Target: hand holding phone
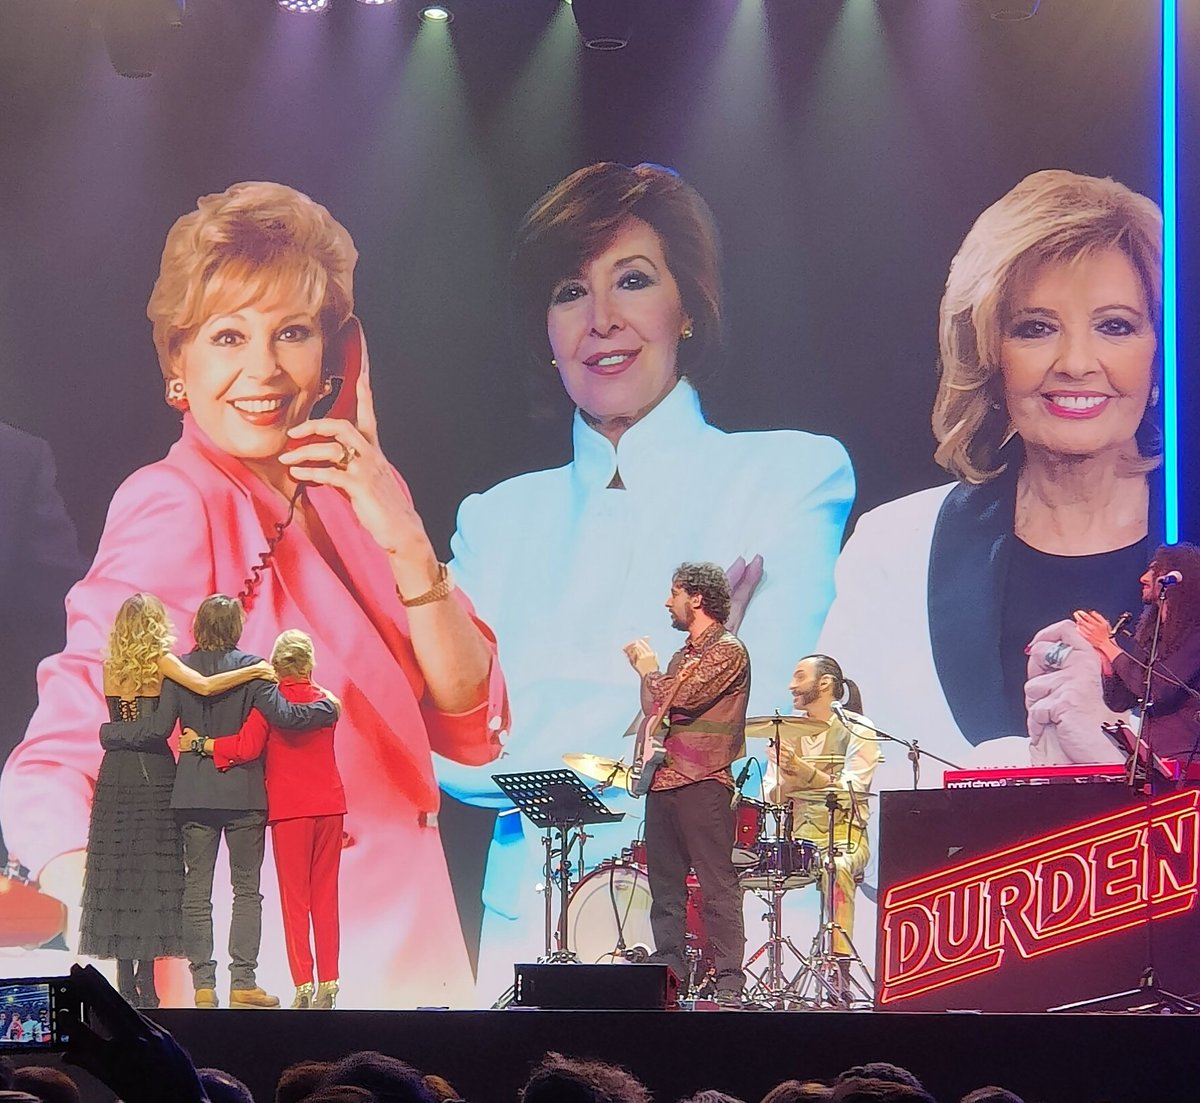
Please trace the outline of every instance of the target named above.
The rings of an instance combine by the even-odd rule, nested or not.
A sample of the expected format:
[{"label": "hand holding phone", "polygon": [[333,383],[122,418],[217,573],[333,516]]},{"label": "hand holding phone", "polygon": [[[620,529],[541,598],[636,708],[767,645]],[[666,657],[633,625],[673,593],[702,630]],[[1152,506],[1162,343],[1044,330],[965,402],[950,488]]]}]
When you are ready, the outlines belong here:
[{"label": "hand holding phone", "polygon": [[73,998],[81,1004],[80,1021],[74,1026],[66,1045],[64,1060],[87,1070],[113,1090],[124,1103],[208,1103],[191,1059],[170,1033],[135,1010],[93,966],[74,966],[68,979]]}]

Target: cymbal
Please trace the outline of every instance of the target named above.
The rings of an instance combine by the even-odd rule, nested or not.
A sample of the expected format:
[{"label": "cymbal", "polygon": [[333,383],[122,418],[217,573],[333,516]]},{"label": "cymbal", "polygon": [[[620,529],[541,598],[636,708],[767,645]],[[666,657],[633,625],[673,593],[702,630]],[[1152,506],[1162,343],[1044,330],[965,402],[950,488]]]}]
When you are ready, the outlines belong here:
[{"label": "cymbal", "polygon": [[821,734],[828,730],[828,724],[805,716],[781,716],[769,715],[747,718],[745,726],[745,737],[750,738],[774,738],[777,733],[781,735],[812,735]]},{"label": "cymbal", "polygon": [[574,752],[562,755],[564,763],[581,774],[599,781],[608,782],[616,786],[625,786],[631,768],[622,761],[588,753]]},{"label": "cymbal", "polygon": [[849,799],[853,794],[854,800],[865,799],[875,799],[878,795],[875,793],[856,790],[851,794],[849,790],[836,786],[811,789],[800,789],[787,794],[791,799],[815,803],[824,803],[829,794],[835,794],[840,798],[846,798],[845,803],[850,803]]},{"label": "cymbal", "polygon": [[[845,762],[845,756],[836,754],[828,754],[826,755],[796,755],[797,759],[805,763],[814,763],[839,764]],[[768,750],[767,755],[768,759],[772,758],[773,752]]]}]

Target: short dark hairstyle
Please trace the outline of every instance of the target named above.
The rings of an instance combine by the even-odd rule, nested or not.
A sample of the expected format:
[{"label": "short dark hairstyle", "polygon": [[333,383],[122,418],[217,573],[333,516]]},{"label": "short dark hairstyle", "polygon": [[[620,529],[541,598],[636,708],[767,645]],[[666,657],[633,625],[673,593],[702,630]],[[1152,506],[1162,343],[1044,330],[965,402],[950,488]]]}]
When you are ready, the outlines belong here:
[{"label": "short dark hairstyle", "polygon": [[804,1103],[815,1100],[827,1100],[833,1091],[830,1087],[817,1081],[808,1081],[802,1082],[794,1079],[782,1082],[768,1092],[760,1103]]},{"label": "short dark hairstyle", "polygon": [[645,1086],[626,1070],[603,1062],[570,1058],[556,1052],[549,1052],[534,1069],[520,1093],[520,1103],[650,1103],[651,1097]]},{"label": "short dark hairstyle", "polygon": [[11,1086],[12,1090],[27,1092],[45,1103],[80,1103],[81,1095],[78,1087],[72,1078],[61,1069],[44,1066],[22,1066],[14,1070]]},{"label": "short dark hairstyle", "polygon": [[240,640],[244,624],[244,609],[238,600],[222,594],[214,594],[203,600],[196,613],[193,622],[193,636],[197,649],[205,651],[226,651],[234,649]]},{"label": "short dark hairstyle", "polygon": [[280,1075],[275,1092],[275,1103],[301,1103],[316,1087],[333,1067],[333,1062],[304,1060],[285,1068]]},{"label": "short dark hairstyle", "polygon": [[937,1103],[923,1088],[899,1081],[874,1077],[853,1077],[836,1080],[829,1098],[832,1103]]},{"label": "short dark hairstyle", "polygon": [[695,381],[717,360],[723,343],[719,241],[713,214],[704,199],[672,169],[646,162],[633,167],[615,162],[601,162],[581,168],[551,188],[527,211],[518,229],[511,261],[513,306],[521,340],[538,375],[547,377],[551,355],[545,326],[553,288],[562,280],[578,275],[590,260],[600,254],[632,219],[646,222],[661,239],[666,263],[679,289],[683,308],[692,323],[693,338],[680,344],[678,369]]},{"label": "short dark hairstyle", "polygon": [[961,1103],[1024,1103],[1021,1097],[1010,1091],[1001,1087],[990,1085],[975,1089],[962,1098]]},{"label": "short dark hairstyle", "polygon": [[924,1090],[924,1086],[916,1075],[904,1067],[885,1061],[874,1061],[852,1067],[840,1073],[835,1079],[835,1084],[848,1079],[871,1079],[882,1080],[905,1085]]},{"label": "short dark hairstyle", "polygon": [[321,1081],[321,1087],[348,1086],[363,1088],[372,1093],[380,1103],[437,1103],[434,1094],[425,1084],[421,1074],[412,1066],[401,1060],[376,1051],[356,1051],[336,1062]]},{"label": "short dark hairstyle", "polygon": [[210,1103],[254,1103],[254,1098],[248,1087],[240,1079],[221,1069],[208,1067],[197,1069],[197,1075]]},{"label": "short dark hairstyle", "polygon": [[672,578],[672,584],[690,595],[700,595],[702,599],[702,609],[713,619],[723,624],[728,619],[731,606],[731,591],[727,577],[723,569],[714,563],[683,563],[675,571]]},{"label": "short dark hairstyle", "polygon": [[379,1103],[378,1097],[365,1088],[351,1085],[328,1085],[315,1088],[310,1094],[306,1094],[303,1098],[303,1103]]}]

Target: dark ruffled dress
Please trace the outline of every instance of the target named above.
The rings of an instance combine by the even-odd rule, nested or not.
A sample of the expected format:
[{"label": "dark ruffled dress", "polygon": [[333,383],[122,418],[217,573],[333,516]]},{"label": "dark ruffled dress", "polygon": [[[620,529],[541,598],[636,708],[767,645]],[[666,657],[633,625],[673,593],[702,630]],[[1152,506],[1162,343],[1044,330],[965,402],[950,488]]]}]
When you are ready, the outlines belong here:
[{"label": "dark ruffled dress", "polygon": [[105,751],[96,783],[90,821],[82,906],[80,953],[98,958],[144,960],[184,956],[182,929],[184,867],[182,837],[170,805],[177,764],[166,742],[178,717],[179,689],[164,679],[161,697],[139,697],[131,701],[107,697],[111,722],[102,726],[100,739]]}]

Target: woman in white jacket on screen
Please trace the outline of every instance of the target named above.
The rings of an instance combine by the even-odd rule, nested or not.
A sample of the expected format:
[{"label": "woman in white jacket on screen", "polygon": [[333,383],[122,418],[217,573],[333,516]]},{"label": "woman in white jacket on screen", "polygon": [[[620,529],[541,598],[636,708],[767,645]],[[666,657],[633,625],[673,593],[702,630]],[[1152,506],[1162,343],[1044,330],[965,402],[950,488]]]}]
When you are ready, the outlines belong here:
[{"label": "woman in white jacket on screen", "polygon": [[[561,767],[564,751],[628,758],[631,741],[623,738],[638,708],[622,646],[646,635],[660,654],[671,654],[682,643],[663,607],[663,582],[683,560],[710,560],[730,568],[740,635],[753,657],[752,710],[769,711],[782,700],[796,656],[810,652],[832,596],[832,571],[855,488],[848,456],[837,440],[795,430],[727,433],[706,422],[694,383],[720,350],[722,318],[716,229],[706,203],[676,173],[658,166],[605,163],[584,167],[553,188],[530,209],[517,235],[513,264],[514,302],[520,334],[539,375],[573,402],[573,461],[562,468],[525,473],[461,503],[452,567],[496,629],[514,709],[512,733],[500,766],[506,772]],[[543,932],[539,838],[516,812],[500,814],[488,861],[479,978],[480,996],[496,995],[512,982],[512,962],[532,960],[541,951]],[[618,853],[639,834],[640,804],[607,791],[605,800],[629,815],[615,828],[588,829],[587,866]],[[440,763],[439,777],[448,792],[471,803],[509,809],[491,779],[494,768],[470,769]]]}]

